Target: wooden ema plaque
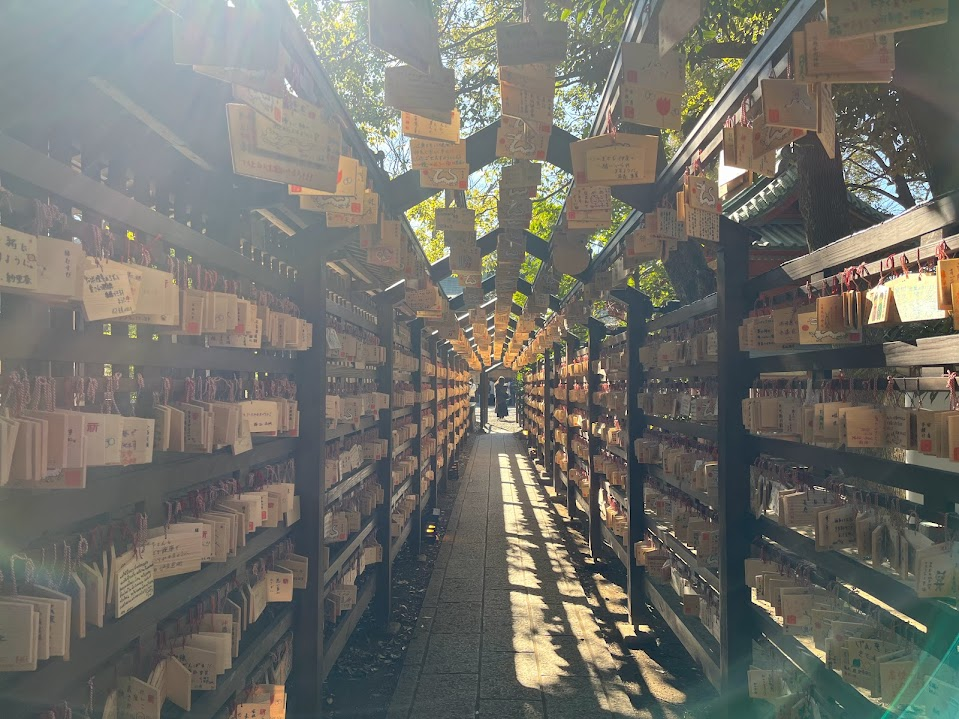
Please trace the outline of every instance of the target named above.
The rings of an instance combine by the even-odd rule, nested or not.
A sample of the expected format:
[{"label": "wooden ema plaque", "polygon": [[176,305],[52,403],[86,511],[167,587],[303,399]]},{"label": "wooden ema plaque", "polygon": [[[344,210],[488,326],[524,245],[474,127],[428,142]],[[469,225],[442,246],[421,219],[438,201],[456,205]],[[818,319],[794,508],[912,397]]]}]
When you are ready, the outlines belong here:
[{"label": "wooden ema plaque", "polygon": [[439,66],[440,60],[436,24],[430,11],[430,4],[421,0],[368,0],[369,18],[369,38],[372,45],[397,58],[424,74]]}]

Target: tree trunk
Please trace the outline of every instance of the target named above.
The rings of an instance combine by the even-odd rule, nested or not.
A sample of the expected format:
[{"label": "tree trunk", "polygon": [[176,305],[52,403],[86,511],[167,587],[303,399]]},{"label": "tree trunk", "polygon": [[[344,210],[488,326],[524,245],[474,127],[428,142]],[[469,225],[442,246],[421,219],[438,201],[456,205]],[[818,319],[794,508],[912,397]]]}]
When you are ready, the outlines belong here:
[{"label": "tree trunk", "polygon": [[933,196],[939,196],[959,188],[959,133],[955,132],[959,115],[959,45],[956,40],[959,29],[959,0],[949,2],[949,23],[938,26],[897,34],[895,85],[902,93],[904,108],[915,129],[918,150]]},{"label": "tree trunk", "polygon": [[897,174],[892,177],[896,190],[896,194],[898,198],[898,202],[906,209],[916,206],[915,198],[907,180],[903,175]]},{"label": "tree trunk", "polygon": [[664,265],[676,295],[683,304],[688,304],[716,292],[717,287],[715,273],[708,267],[701,247],[695,240],[691,239],[678,245],[671,253]]},{"label": "tree trunk", "polygon": [[817,136],[813,133],[798,140],[795,145],[796,149],[800,209],[804,222],[809,250],[812,251],[851,234],[848,197],[837,143],[836,159],[830,159]]}]

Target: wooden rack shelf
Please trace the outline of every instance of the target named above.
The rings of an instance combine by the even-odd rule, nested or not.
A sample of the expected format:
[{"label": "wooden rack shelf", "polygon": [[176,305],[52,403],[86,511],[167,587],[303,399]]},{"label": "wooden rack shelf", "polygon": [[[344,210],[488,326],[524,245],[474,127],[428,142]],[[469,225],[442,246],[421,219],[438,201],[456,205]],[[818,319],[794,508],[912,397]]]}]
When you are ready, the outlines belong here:
[{"label": "wooden rack shelf", "polygon": [[[130,314],[87,322],[81,293],[63,301],[0,288],[0,356],[5,376],[14,369],[56,387],[55,408],[97,414],[114,393],[117,413],[149,421],[156,405],[211,400],[230,403],[296,397],[292,412],[274,433],[251,425],[251,441],[207,452],[155,452],[150,463],[89,467],[83,489],[0,486],[0,546],[8,592],[11,554],[20,553],[43,568],[42,585],[53,556],[64,568],[88,544],[85,560],[109,572],[109,548],[125,553],[137,529],[174,528],[278,480],[294,484],[296,498],[287,527],[284,516],[242,536],[235,553],[224,561],[197,561],[198,570],[153,581],[153,595],[121,616],[72,639],[70,660],[40,660],[36,671],[0,674],[0,698],[4,719],[32,719],[57,706],[58,716],[92,703],[96,717],[122,677],[148,678],[166,646],[197,618],[266,580],[264,570],[290,552],[306,558],[308,582],[288,602],[272,602],[243,634],[239,655],[213,691],[195,691],[190,713],[163,707],[163,717],[224,717],[267,672],[277,647],[292,638],[293,666],[288,689],[290,715],[322,716],[323,682],[365,614],[385,628],[392,617],[392,564],[407,541],[419,552],[423,525],[441,498],[469,427],[457,404],[467,364],[414,313],[396,314],[405,294],[386,269],[368,264],[358,228],[330,228],[319,213],[303,212],[285,184],[235,174],[224,105],[240,102],[232,86],[173,61],[174,15],[163,3],[88,2],[71,41],[59,47],[7,43],[0,50],[12,82],[73,88],[66,95],[26,96],[16,106],[0,102],[0,222],[3,228],[74,243],[84,254],[168,272],[164,289],[202,291],[212,317],[223,295],[236,294],[261,321],[279,314],[303,333],[292,343],[288,325],[260,333],[198,331],[188,324],[130,322]],[[368,169],[369,188],[382,196],[383,217],[400,221],[409,256],[429,266],[415,234],[387,196],[389,178],[376,163],[285,1],[255,3],[280,31],[285,78],[298,98],[329,111],[343,138],[339,154],[357,159]],[[393,397],[394,380],[433,392],[433,399],[397,409],[391,405],[354,423],[332,417],[332,393],[385,401],[373,391]],[[419,500],[400,537],[391,542],[392,459],[407,451],[417,463],[399,490]],[[371,366],[380,349],[348,360],[327,330],[387,349],[385,364]],[[358,602],[335,623],[325,621],[333,593],[352,581],[358,588]],[[392,371],[397,344],[426,366],[443,367],[451,378],[438,381],[435,371]],[[359,530],[339,544],[326,541],[327,520],[362,515]],[[14,11],[12,22],[45,22],[43,3]],[[434,453],[448,462],[420,461],[424,436],[437,440],[440,427],[446,430]],[[393,447],[392,424],[401,420],[417,427],[413,439]],[[81,402],[73,397],[79,379],[98,380]],[[360,562],[357,553],[379,546],[381,562]],[[225,424],[244,418],[257,407],[238,405]],[[108,43],[116,63],[93,63]],[[4,408],[11,406],[8,383],[0,387]],[[25,563],[20,559],[19,590],[24,594]],[[448,402],[451,410],[444,424],[437,411]],[[426,431],[423,417],[432,415],[437,425]],[[332,468],[357,466],[343,477]],[[217,415],[213,435],[226,430]]]}]

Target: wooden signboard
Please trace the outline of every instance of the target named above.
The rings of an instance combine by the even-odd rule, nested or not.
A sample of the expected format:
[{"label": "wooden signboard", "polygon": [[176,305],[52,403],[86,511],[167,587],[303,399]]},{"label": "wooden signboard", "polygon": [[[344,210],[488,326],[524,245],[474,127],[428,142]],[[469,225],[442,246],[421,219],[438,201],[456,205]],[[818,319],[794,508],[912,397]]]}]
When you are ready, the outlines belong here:
[{"label": "wooden signboard", "polygon": [[[577,184],[602,184],[609,185],[613,183],[590,180],[587,176],[587,153],[593,150],[612,147],[640,149],[644,151],[644,179],[638,182],[647,183],[653,182],[655,178],[655,165],[658,151],[659,137],[655,135],[641,135],[621,133],[617,133],[615,139],[610,135],[603,135],[578,141],[570,145],[571,157],[574,177]],[[634,181],[627,184],[636,184]]]},{"label": "wooden signboard", "polygon": [[[797,72],[797,81],[808,81],[842,83],[890,83],[895,64],[893,35],[883,34],[851,40],[842,40],[830,36],[827,21],[814,21],[806,24],[804,28],[805,48],[804,63],[801,55],[797,63],[800,69],[805,68],[805,73]],[[794,33],[794,43],[799,39]]]},{"label": "wooden signboard", "polygon": [[685,90],[684,61],[679,52],[671,51],[660,57],[658,46],[646,43],[623,43],[622,48],[623,81],[668,93],[681,95]]},{"label": "wooden signboard", "polygon": [[623,119],[635,124],[664,129],[680,130],[682,126],[682,119],[681,114],[683,103],[682,95],[663,92],[631,83],[623,83],[620,91],[621,115]]},{"label": "wooden signboard", "polygon": [[[768,177],[774,177],[776,173],[776,152],[768,152],[757,154],[763,149],[763,145],[758,146],[754,143],[767,137],[761,133],[755,134],[754,129],[737,123],[733,128],[724,128],[724,144],[728,135],[734,152],[728,154],[724,152],[725,160],[729,165],[756,172]],[[761,117],[755,121],[765,124]]]},{"label": "wooden signboard", "polygon": [[440,308],[440,299],[438,291],[435,285],[424,289],[415,290],[407,287],[405,291],[405,301],[414,312],[434,310]]},{"label": "wooden signboard", "polygon": [[[530,125],[521,120],[515,120],[503,116],[500,126],[497,130],[497,157],[510,158],[516,160],[539,161],[545,160],[549,146],[551,126],[542,124]],[[546,131],[539,129],[545,127]]]},{"label": "wooden signboard", "polygon": [[452,272],[459,275],[480,272],[482,259],[480,248],[475,245],[471,248],[451,254],[450,263],[450,267]]},{"label": "wooden signboard", "polygon": [[255,70],[275,70],[280,51],[280,17],[275,13],[260,7],[255,3],[245,3],[237,7],[222,3],[186,3],[173,16],[173,59],[176,64]]},{"label": "wooden signboard", "polygon": [[895,4],[891,3],[861,2],[861,0],[826,0],[826,14],[830,35],[839,38],[851,38],[866,37],[883,33],[891,33],[922,28],[942,24],[948,21],[948,0],[901,0]]},{"label": "wooden signboard", "polygon": [[819,130],[819,88],[810,88],[808,83],[787,79],[777,79],[767,78],[760,80],[765,121],[767,125],[814,131]]},{"label": "wooden signboard", "polygon": [[384,220],[381,224],[379,233],[373,232],[367,251],[367,257],[370,264],[377,266],[398,269],[402,266],[401,256],[403,241],[402,227],[401,223],[396,221]]},{"label": "wooden signboard", "polygon": [[20,232],[7,227],[0,227],[0,288],[29,292],[35,292],[39,281],[37,236]]},{"label": "wooden signboard", "polygon": [[565,22],[558,22],[499,24],[496,29],[497,51],[497,61],[500,66],[528,65],[536,63],[559,64],[567,60],[568,28]]},{"label": "wooden signboard", "polygon": [[[327,227],[352,227],[364,225],[376,225],[379,220],[379,194],[372,192],[367,192],[364,196],[362,213],[356,214],[349,212],[327,212]],[[301,203],[305,200],[311,200],[317,198],[301,197]]]},{"label": "wooden signboard", "polygon": [[647,152],[642,146],[616,145],[588,150],[586,154],[586,170],[587,182],[614,186],[650,183],[655,180],[655,157],[649,162]]},{"label": "wooden signboard", "polygon": [[413,138],[410,142],[412,169],[424,169],[466,164],[466,143],[453,143],[425,140]]},{"label": "wooden signboard", "polygon": [[684,197],[689,207],[700,209],[720,214],[722,210],[722,203],[718,195],[718,183],[702,175],[693,175],[688,178]]},{"label": "wooden signboard", "polygon": [[[281,59],[277,63],[276,68],[271,70],[251,70],[236,68],[224,68],[207,65],[193,65],[193,70],[199,74],[233,85],[243,86],[276,96],[280,96],[286,92],[286,86],[282,69],[288,63]],[[281,46],[280,52],[281,58],[289,58]]]},{"label": "wooden signboard", "polygon": [[404,135],[411,138],[428,139],[456,143],[460,141],[460,112],[454,109],[447,119],[437,120],[420,116],[414,113],[406,112],[401,112],[402,131]]},{"label": "wooden signboard", "polygon": [[438,189],[467,189],[470,172],[470,165],[465,164],[442,168],[420,169],[420,187]]},{"label": "wooden signboard", "polygon": [[515,188],[533,188],[533,193],[540,183],[542,178],[542,166],[531,162],[524,162],[520,161],[504,167],[502,169],[500,184],[500,189]]},{"label": "wooden signboard", "polygon": [[[767,124],[765,117],[761,116],[753,120],[752,133],[752,157],[759,157],[776,151],[802,137],[806,134],[804,130],[787,127],[779,127]],[[734,128],[724,128],[732,131],[736,132]]]},{"label": "wooden signboard", "polygon": [[527,65],[507,66],[499,67],[499,80],[501,85],[510,85],[520,89],[544,95],[553,95],[555,91],[555,67],[547,64],[531,64]]},{"label": "wooden signboard", "polygon": [[327,197],[331,196],[356,197],[361,195],[367,185],[367,170],[356,159],[345,156],[340,156],[338,166],[337,185],[335,191],[331,193],[295,185],[288,185],[288,191],[291,196],[309,196],[314,195]]},{"label": "wooden signboard", "polygon": [[720,215],[712,211],[687,206],[685,213],[685,228],[687,236],[710,242],[719,243]]},{"label": "wooden signboard", "polygon": [[554,98],[552,94],[539,94],[507,85],[502,88],[502,114],[507,117],[523,120],[535,126],[541,124],[551,126],[553,121],[553,108]]},{"label": "wooden signboard", "polygon": [[819,91],[819,127],[817,131],[817,135],[830,159],[836,159],[836,114],[832,98],[831,83],[820,83],[818,87]]},{"label": "wooden signboard", "polygon": [[299,195],[299,208],[306,211],[317,212],[333,212],[354,215],[362,215],[364,211],[366,194],[359,197],[336,195]]},{"label": "wooden signboard", "polygon": [[411,66],[386,67],[385,82],[385,103],[390,106],[444,123],[455,108],[455,76],[452,69],[438,68],[429,74],[423,73]]},{"label": "wooden signboard", "polygon": [[611,210],[599,210],[587,211],[567,210],[567,225],[569,229],[596,229],[609,227],[612,221]]},{"label": "wooden signboard", "polygon": [[368,0],[369,16],[369,39],[371,44],[422,72],[426,73],[439,66],[440,60],[436,24],[432,16],[430,0]]},{"label": "wooden signboard", "polygon": [[111,260],[86,257],[83,272],[82,300],[84,313],[88,321],[117,319],[135,313],[136,303],[128,266]]},{"label": "wooden signboard", "polygon": [[[53,300],[79,300],[81,296],[81,276],[85,255],[81,245],[72,242],[44,236],[36,236],[37,265],[37,283],[35,291],[46,298]],[[9,228],[0,228],[0,257],[5,253],[4,245],[5,234],[9,232]],[[0,271],[0,286],[4,286],[5,272]],[[180,299],[177,293],[177,304]]]},{"label": "wooden signboard", "polygon": [[437,208],[435,215],[435,229],[439,231],[448,232],[448,231],[474,233],[474,242],[475,240],[475,224],[476,222],[475,211],[467,208],[455,208]]},{"label": "wooden signboard", "polygon": [[292,125],[281,125],[256,112],[254,116],[254,134],[256,151],[266,155],[275,155],[300,161],[316,166],[339,175],[340,135],[338,129],[327,126],[321,120],[311,123],[312,127],[307,127],[302,130],[294,129]]},{"label": "wooden signboard", "polygon": [[611,189],[607,186],[573,186],[570,191],[567,200],[567,211],[611,211],[612,205]]},{"label": "wooden signboard", "polygon": [[339,142],[335,149],[336,160],[324,166],[315,165],[291,157],[275,156],[265,153],[258,148],[255,127],[256,110],[246,105],[236,104],[226,105],[232,159],[234,172],[237,174],[280,183],[304,186],[329,192],[335,192],[338,173]]},{"label": "wooden signboard", "polygon": [[670,0],[661,6],[659,14],[659,51],[661,56],[667,53],[674,47],[681,42],[698,23],[702,14],[702,0]]}]

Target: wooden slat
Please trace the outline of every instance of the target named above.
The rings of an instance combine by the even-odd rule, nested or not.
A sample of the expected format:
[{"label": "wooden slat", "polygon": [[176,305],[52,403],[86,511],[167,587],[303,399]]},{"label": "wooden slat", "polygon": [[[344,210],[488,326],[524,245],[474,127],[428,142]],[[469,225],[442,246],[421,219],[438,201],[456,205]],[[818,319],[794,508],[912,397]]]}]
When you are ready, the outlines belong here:
[{"label": "wooden slat", "polygon": [[229,247],[141,204],[101,183],[77,173],[67,166],[50,158],[5,134],[0,133],[0,169],[83,207],[152,236],[161,236],[168,243],[223,271],[231,272],[289,295],[293,293],[293,283],[276,273],[253,262]]},{"label": "wooden slat", "polygon": [[907,464],[868,455],[788,441],[771,437],[750,436],[755,452],[792,461],[804,466],[813,466],[823,469],[830,468],[841,469],[848,475],[857,476],[874,483],[921,493],[925,499],[925,504],[941,508],[959,501],[959,484],[956,473],[914,464]]},{"label": "wooden slat", "polygon": [[288,535],[290,530],[285,527],[262,530],[248,540],[247,544],[225,563],[210,563],[198,572],[158,583],[157,590],[152,598],[120,619],[106,622],[102,629],[91,629],[86,639],[73,641],[70,662],[54,659],[41,664],[37,671],[4,678],[5,685],[0,692],[0,702],[5,701],[2,697],[9,696],[12,701],[21,701],[26,697],[33,697],[39,702],[49,702],[49,698],[67,696],[71,687],[85,683],[89,677],[132,643],[205,592],[220,584]]},{"label": "wooden slat", "polygon": [[376,523],[373,518],[369,518],[355,535],[344,544],[341,547],[335,557],[331,559],[330,565],[327,569],[324,575],[324,585],[328,585],[336,576],[345,563],[356,551],[375,528]]},{"label": "wooden slat", "polygon": [[215,691],[202,693],[191,705],[191,711],[182,715],[191,719],[212,719],[218,715],[226,704],[230,702],[239,692],[248,686],[250,674],[254,672],[264,658],[293,626],[293,608],[288,606],[279,610],[275,618],[260,631],[259,625],[263,620],[253,625],[252,633],[253,639],[243,636],[249,643],[241,647],[240,655],[233,668],[218,680],[218,685]]},{"label": "wooden slat", "polygon": [[834,711],[835,715],[855,717],[859,719],[876,719],[887,715],[883,708],[872,703],[837,673],[830,669],[816,656],[794,637],[785,635],[778,623],[758,607],[753,607],[755,619],[762,635],[802,671],[809,679],[815,693],[820,696],[834,701],[842,707],[842,713]]},{"label": "wooden slat", "polygon": [[[118,364],[125,366],[150,367],[247,372],[270,372],[292,374],[295,367],[295,360],[275,350],[267,349],[255,351],[229,348],[208,348],[190,341],[174,342],[162,335],[158,342],[145,337],[134,339],[126,337],[126,324],[113,323],[114,334],[108,336],[94,331],[74,332],[35,326],[25,331],[21,325],[0,321],[0,355],[8,361],[42,360],[67,363]],[[143,334],[149,333],[150,329],[144,325]]]},{"label": "wooden slat", "polygon": [[408,539],[409,537],[414,523],[411,515],[405,527],[402,531],[399,537],[391,541],[390,556],[389,563],[394,563],[399,552]]},{"label": "wooden slat", "polygon": [[252,451],[235,456],[227,449],[211,454],[156,453],[154,463],[120,468],[115,466],[88,469],[87,488],[78,491],[61,490],[57,491],[19,490],[7,487],[0,491],[0,523],[3,527],[5,541],[25,544],[45,534],[69,534],[71,527],[112,510],[131,508],[138,502],[159,503],[165,498],[178,497],[195,486],[246,471],[251,467],[286,459],[295,449],[297,440],[290,438],[258,440]]},{"label": "wooden slat", "polygon": [[628,559],[628,554],[619,538],[604,524],[600,524],[601,532],[605,542],[613,553],[622,564],[626,566]]},{"label": "wooden slat", "polygon": [[375,575],[367,577],[363,586],[360,590],[356,605],[350,611],[345,619],[341,619],[326,643],[324,654],[321,659],[320,683],[324,681],[341,654],[357,625],[369,606],[376,590],[377,579]]},{"label": "wooden slat", "polygon": [[952,642],[959,633],[959,611],[940,600],[918,598],[915,587],[885,572],[878,571],[841,552],[816,550],[815,541],[766,517],[761,517],[757,523],[762,534],[804,560],[813,564],[820,570],[829,574],[831,580],[849,584],[928,627],[938,627],[937,631],[927,633],[926,638],[929,642],[919,640],[924,650],[942,659],[953,651]]},{"label": "wooden slat", "polygon": [[645,374],[647,379],[674,379],[693,378],[716,377],[718,372],[718,365],[714,362],[706,362],[694,365],[671,368],[666,370],[652,369],[646,370]]},{"label": "wooden slat", "polygon": [[377,468],[376,462],[370,462],[367,463],[348,477],[343,479],[332,487],[326,491],[326,505],[328,506],[342,497],[365,480],[374,474]]},{"label": "wooden slat", "polygon": [[667,314],[654,318],[647,323],[648,332],[653,332],[678,325],[688,321],[717,311],[718,305],[718,294],[713,294],[689,304]]},{"label": "wooden slat", "polygon": [[803,282],[816,273],[830,274],[852,265],[858,265],[862,258],[881,253],[887,253],[892,249],[936,230],[955,225],[959,220],[959,191],[908,210],[880,224],[839,240],[813,252],[787,262],[781,266],[748,281],[745,290],[748,296],[754,296],[760,292],[798,282]]},{"label": "wooden slat", "polygon": [[649,425],[674,433],[708,440],[716,443],[718,436],[718,429],[716,425],[708,425],[697,423],[678,420],[670,420],[650,415],[646,415],[644,421]]},{"label": "wooden slat", "polygon": [[754,373],[793,371],[815,371],[853,367],[858,368],[909,367],[948,365],[956,363],[959,350],[959,335],[946,335],[915,340],[913,343],[900,341],[869,345],[856,345],[824,349],[799,350],[788,353],[754,357],[748,362]]},{"label": "wooden slat", "polygon": [[721,684],[718,643],[696,619],[685,617],[679,599],[672,595],[669,589],[661,588],[646,577],[644,583],[646,594],[652,604],[695,661],[699,663],[711,684],[718,689]]},{"label": "wooden slat", "polygon": [[703,566],[697,555],[682,542],[666,527],[657,523],[655,515],[646,514],[647,526],[647,531],[655,537],[683,562],[694,573],[703,579],[714,591],[719,592],[721,587],[719,579],[711,569]]}]

